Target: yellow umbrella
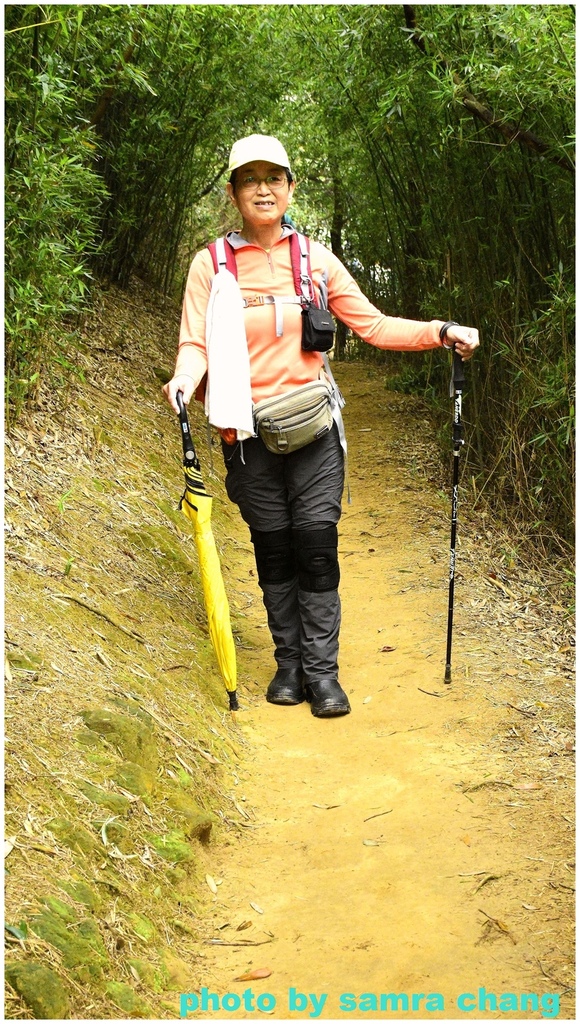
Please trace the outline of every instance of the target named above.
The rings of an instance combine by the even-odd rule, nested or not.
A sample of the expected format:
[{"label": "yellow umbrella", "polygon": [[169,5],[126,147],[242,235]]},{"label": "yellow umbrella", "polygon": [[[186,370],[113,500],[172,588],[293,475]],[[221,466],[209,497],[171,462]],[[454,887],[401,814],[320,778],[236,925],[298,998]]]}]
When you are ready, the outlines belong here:
[{"label": "yellow umbrella", "polygon": [[231,711],[239,710],[236,689],[237,675],[235,646],[231,628],[229,607],[222,576],[219,558],[211,526],[212,499],[207,493],[201,474],[200,466],[190,434],[187,414],[180,391],[176,397],[179,405],[184,455],[184,468],[186,488],[180,503],[181,510],[193,524],[211,640],[228,695]]}]

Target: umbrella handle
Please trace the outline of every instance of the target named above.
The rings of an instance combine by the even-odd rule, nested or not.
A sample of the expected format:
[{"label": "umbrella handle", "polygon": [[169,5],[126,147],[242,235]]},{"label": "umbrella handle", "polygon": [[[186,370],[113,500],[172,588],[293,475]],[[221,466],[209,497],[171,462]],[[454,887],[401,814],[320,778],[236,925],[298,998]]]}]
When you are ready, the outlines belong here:
[{"label": "umbrella handle", "polygon": [[186,407],[183,400],[182,393],[179,389],[176,393],[176,399],[179,410],[179,417],[182,435],[183,452],[186,462],[191,463],[197,460],[195,448],[191,437]]}]

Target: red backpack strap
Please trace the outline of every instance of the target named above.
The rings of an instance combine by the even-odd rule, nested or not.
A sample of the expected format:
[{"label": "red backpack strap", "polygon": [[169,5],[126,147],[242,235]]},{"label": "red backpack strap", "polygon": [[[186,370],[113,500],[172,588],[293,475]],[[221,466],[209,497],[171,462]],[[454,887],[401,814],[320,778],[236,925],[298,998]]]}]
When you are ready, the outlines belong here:
[{"label": "red backpack strap", "polygon": [[302,297],[309,301],[316,301],[312,280],[310,257],[310,245],[308,237],[295,231],[289,237],[292,267],[295,291],[297,295]]},{"label": "red backpack strap", "polygon": [[226,238],[221,237],[207,246],[212,258],[215,273],[218,273],[220,269],[226,269],[232,273],[237,281],[237,266],[235,256],[235,251],[233,247]]}]

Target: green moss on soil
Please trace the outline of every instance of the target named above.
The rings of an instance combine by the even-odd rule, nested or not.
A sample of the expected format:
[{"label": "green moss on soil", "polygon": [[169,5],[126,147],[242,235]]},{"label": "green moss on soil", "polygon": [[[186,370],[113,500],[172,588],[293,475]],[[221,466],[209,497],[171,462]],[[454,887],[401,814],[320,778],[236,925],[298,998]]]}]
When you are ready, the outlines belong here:
[{"label": "green moss on soil", "polygon": [[46,827],[52,832],[60,843],[74,851],[89,854],[98,851],[98,843],[88,831],[82,826],[63,818],[55,818],[48,822]]},{"label": "green moss on soil", "polygon": [[192,848],[186,840],[183,832],[176,831],[172,831],[163,836],[153,834],[148,834],[146,838],[159,856],[173,864],[178,864],[191,861],[194,856]]},{"label": "green moss on soil", "polygon": [[191,545],[193,542],[193,527],[185,517],[183,513],[178,507],[178,503],[172,503],[168,501],[161,500],[156,502],[156,507],[166,516],[167,516],[180,532],[186,534],[188,539],[184,539],[180,543],[185,546],[185,554],[192,551]]},{"label": "green moss on soil", "polygon": [[117,749],[123,759],[149,768],[154,771],[157,767],[158,759],[157,747],[153,733],[145,724],[133,717],[125,716],[109,710],[100,709],[91,711],[87,710],[81,712],[81,717],[89,729],[101,736]]},{"label": "green moss on soil", "polygon": [[139,549],[145,549],[154,553],[157,557],[170,563],[173,569],[185,573],[191,574],[193,567],[187,551],[187,547],[180,543],[171,531],[164,526],[152,525],[143,528],[139,531],[127,531],[126,536],[129,543]]},{"label": "green moss on soil", "polygon": [[98,895],[83,881],[72,882],[63,880],[57,883],[60,889],[65,892],[75,901],[82,904],[92,911],[98,911],[101,905],[101,901]]},{"label": "green moss on soil", "polygon": [[126,847],[131,844],[131,835],[127,824],[121,821],[108,817],[99,817],[92,820],[92,826],[101,838],[106,838],[106,846],[113,842],[122,852],[126,852]]},{"label": "green moss on soil", "polygon": [[191,991],[195,983],[194,974],[193,970],[187,962],[167,950],[166,950],[163,956],[163,964],[167,977],[165,987],[166,991],[187,992]]},{"label": "green moss on soil", "polygon": [[65,922],[73,922],[77,920],[77,915],[69,904],[67,904],[53,896],[47,896],[42,899],[41,902]]},{"label": "green moss on soil", "polygon": [[142,960],[132,958],[127,961],[127,965],[133,969],[137,974],[141,983],[151,992],[158,994],[166,990],[170,980],[167,970],[163,965],[156,967]]},{"label": "green moss on soil", "polygon": [[113,1004],[120,1009],[126,1014],[132,1018],[146,1018],[150,1019],[155,1017],[152,1007],[127,984],[113,981],[108,983],[105,987],[106,994]]},{"label": "green moss on soil", "polygon": [[24,651],[14,651],[8,650],[6,656],[12,669],[28,671],[39,671],[43,666],[43,659],[41,655]]},{"label": "green moss on soil", "polygon": [[101,748],[101,739],[96,733],[86,729],[82,729],[77,733],[76,742],[83,747]]},{"label": "green moss on soil", "polygon": [[63,966],[71,971],[81,983],[100,978],[103,968],[108,964],[108,956],[96,922],[91,919],[84,920],[73,926],[67,925],[59,915],[50,910],[46,909],[30,918],[30,928],[37,936],[58,949],[62,955]]},{"label": "green moss on soil", "polygon": [[[139,719],[148,730],[154,729],[154,723],[150,715],[140,705],[136,699],[126,699],[115,696],[110,696],[110,703],[119,709],[123,713],[128,714],[130,717]],[[120,682],[126,682],[129,689],[143,693],[147,696],[147,688],[142,681],[137,679],[128,671],[124,671],[120,668],[119,673],[116,677]]]},{"label": "green moss on soil", "polygon": [[187,872],[181,868],[177,866],[170,868],[166,871],[166,876],[168,880],[172,885],[177,886],[187,878]]},{"label": "green moss on soil", "polygon": [[128,918],[135,932],[144,942],[149,943],[154,939],[156,932],[154,925],[144,916],[137,913],[130,913]]},{"label": "green moss on soil", "polygon": [[100,872],[96,879],[97,883],[103,886],[108,890],[114,893],[129,896],[130,892],[127,885],[121,877],[117,875],[114,869],[111,865],[106,865]]},{"label": "green moss on soil", "polygon": [[144,798],[150,797],[154,791],[155,785],[155,776],[152,772],[138,764],[127,761],[118,770],[114,776],[114,781],[129,792]]},{"label": "green moss on soil", "polygon": [[130,802],[125,796],[108,791],[102,789],[87,782],[79,782],[78,787],[84,795],[96,805],[105,807],[112,811],[115,815],[123,815],[129,810]]},{"label": "green moss on soil", "polygon": [[7,963],[5,967],[5,975],[8,982],[30,1009],[36,1019],[61,1020],[68,1019],[69,1013],[69,997],[59,976],[46,966],[35,961]]},{"label": "green moss on soil", "polygon": [[187,790],[191,788],[193,784],[193,780],[190,774],[183,768],[179,767],[176,772],[177,777],[180,785],[183,789]]},{"label": "green moss on soil", "polygon": [[196,838],[205,843],[209,842],[210,833],[216,818],[211,814],[202,810],[187,794],[180,790],[176,790],[170,794],[168,801],[171,807],[185,820],[184,831],[187,838]]},{"label": "green moss on soil", "polygon": [[185,934],[193,938],[197,938],[198,934],[194,927],[188,922],[181,918],[175,918],[170,921],[171,925]]}]

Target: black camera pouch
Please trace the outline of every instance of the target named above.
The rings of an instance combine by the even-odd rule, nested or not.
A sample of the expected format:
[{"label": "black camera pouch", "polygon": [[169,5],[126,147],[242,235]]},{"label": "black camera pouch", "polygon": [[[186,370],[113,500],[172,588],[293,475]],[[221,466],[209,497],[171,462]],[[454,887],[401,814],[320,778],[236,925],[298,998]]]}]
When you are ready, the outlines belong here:
[{"label": "black camera pouch", "polygon": [[317,351],[324,352],[329,350],[333,347],[336,328],[335,321],[328,310],[317,307],[312,301],[302,308],[302,341],[301,346],[304,351]]}]

